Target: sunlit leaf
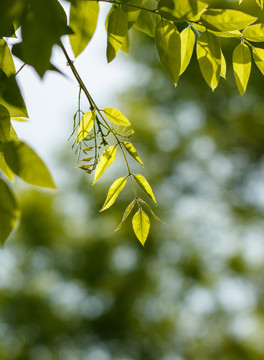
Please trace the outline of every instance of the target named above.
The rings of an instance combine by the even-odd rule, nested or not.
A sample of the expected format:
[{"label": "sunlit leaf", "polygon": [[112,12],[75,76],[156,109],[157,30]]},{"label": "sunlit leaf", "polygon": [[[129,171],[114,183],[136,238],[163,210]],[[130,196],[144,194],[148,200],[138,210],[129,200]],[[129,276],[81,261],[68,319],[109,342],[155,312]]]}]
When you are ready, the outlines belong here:
[{"label": "sunlit leaf", "polygon": [[103,211],[107,209],[114,204],[115,201],[119,194],[126,184],[127,181],[125,177],[123,177],[118,179],[117,179],[111,186],[109,190],[104,204],[101,210],[99,211]]},{"label": "sunlit leaf", "polygon": [[202,1],[192,0],[185,1],[173,0],[160,0],[158,3],[158,12],[164,17],[169,20],[182,22],[191,19],[195,16],[202,13],[208,7],[208,3]]},{"label": "sunlit leaf", "polygon": [[108,107],[103,110],[107,118],[114,123],[119,125],[126,126],[130,126],[131,124],[127,118],[118,110],[112,107]]},{"label": "sunlit leaf", "polygon": [[260,48],[255,48],[254,46],[253,51],[253,58],[257,66],[264,76],[264,49]]},{"label": "sunlit leaf", "polygon": [[12,192],[9,187],[4,180],[0,178],[0,200],[1,198],[0,205],[0,243],[3,244],[13,229],[20,215],[20,212],[15,198]]},{"label": "sunlit leaf", "polygon": [[249,48],[246,44],[242,43],[241,43],[234,49],[233,56],[233,66],[234,74],[237,86],[241,95],[245,93],[247,86],[251,70],[251,53]]},{"label": "sunlit leaf", "polygon": [[128,20],[128,29],[130,29],[134,24],[137,20],[141,11],[140,7],[142,7],[143,0],[123,0],[122,3],[122,7],[123,11],[127,12]]},{"label": "sunlit leaf", "polygon": [[79,142],[87,137],[87,136],[92,129],[93,129],[96,116],[96,112],[94,110],[86,113],[83,116],[80,123],[77,135],[77,142]]},{"label": "sunlit leaf", "polygon": [[8,46],[4,39],[0,39],[0,67],[4,72],[7,76],[11,76],[11,75],[16,73],[16,72],[13,59]]},{"label": "sunlit leaf", "polygon": [[120,230],[120,228],[121,228],[128,217],[133,209],[136,201],[136,199],[134,199],[127,207],[123,215],[123,216],[122,220],[118,226],[115,230],[116,231]]},{"label": "sunlit leaf", "polygon": [[155,37],[156,45],[161,63],[165,71],[170,78],[173,82],[176,87],[178,80],[180,72],[181,62],[181,42],[179,33],[176,27],[172,22],[166,20],[162,19],[157,23],[155,33]]},{"label": "sunlit leaf", "polygon": [[135,233],[136,236],[143,246],[144,246],[145,243],[148,236],[150,227],[150,223],[149,218],[145,212],[140,208],[133,217],[132,222],[133,229]]},{"label": "sunlit leaf", "polygon": [[228,9],[208,9],[203,15],[202,13],[201,20],[202,24],[208,28],[213,30],[225,32],[225,31],[240,30],[253,23],[257,18],[247,14],[240,11]]},{"label": "sunlit leaf", "polygon": [[0,142],[7,142],[5,141],[9,140],[10,134],[11,123],[10,122],[10,116],[8,110],[2,105],[0,105]]},{"label": "sunlit leaf", "polygon": [[156,200],[151,187],[147,180],[146,181],[145,177],[139,174],[135,174],[137,175],[134,175],[134,179],[135,179],[137,183],[146,194],[157,204]]},{"label": "sunlit leaf", "polygon": [[221,67],[220,76],[225,79],[226,79],[226,61],[223,53],[221,50]]},{"label": "sunlit leaf", "polygon": [[155,18],[153,13],[142,10],[139,15],[135,24],[135,28],[142,32],[151,37],[154,37],[155,35]]},{"label": "sunlit leaf", "polygon": [[104,150],[100,158],[95,171],[94,181],[93,184],[96,183],[105,171],[115,160],[117,151],[115,146],[110,146],[110,147]]},{"label": "sunlit leaf", "polygon": [[264,41],[264,24],[260,24],[255,24],[244,29],[242,34],[246,39],[251,41],[260,42]]},{"label": "sunlit leaf", "polygon": [[143,166],[144,166],[135,148],[131,142],[123,142],[124,145],[129,154],[137,161]]},{"label": "sunlit leaf", "polygon": [[128,19],[127,12],[123,11],[121,7],[119,6],[113,9],[110,14],[108,19],[107,34],[107,61],[110,62],[115,58],[125,39],[128,28]]},{"label": "sunlit leaf", "polygon": [[99,11],[99,5],[97,1],[79,1],[74,4],[71,4],[70,13],[70,20],[69,24],[75,34],[70,35],[70,43],[75,56],[76,57],[84,50],[90,41],[94,33],[96,28]]},{"label": "sunlit leaf", "polygon": [[10,141],[5,144],[4,149],[4,153],[5,161],[12,171],[22,179],[27,182],[33,185],[50,188],[56,188],[53,181],[51,176],[45,164],[35,152],[29,146],[22,142],[17,140],[18,141]]},{"label": "sunlit leaf", "polygon": [[180,34],[181,42],[181,62],[180,75],[185,71],[191,59],[195,42],[195,36],[193,32],[190,27],[186,27]]},{"label": "sunlit leaf", "polygon": [[14,181],[14,174],[11,169],[10,169],[6,163],[6,161],[5,161],[3,153],[0,150],[0,169],[7,178],[12,182]]},{"label": "sunlit leaf", "polygon": [[217,37],[213,34],[208,31],[202,34],[198,40],[197,45],[197,57],[202,74],[205,80],[210,87],[214,91],[218,84],[221,70],[221,50],[219,41]]}]

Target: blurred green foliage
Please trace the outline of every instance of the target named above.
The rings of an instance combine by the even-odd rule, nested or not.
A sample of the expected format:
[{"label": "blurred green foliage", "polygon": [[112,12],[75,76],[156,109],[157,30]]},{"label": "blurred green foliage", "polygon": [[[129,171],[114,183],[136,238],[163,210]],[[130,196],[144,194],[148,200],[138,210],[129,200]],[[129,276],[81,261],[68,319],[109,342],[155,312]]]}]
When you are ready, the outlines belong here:
[{"label": "blurred green foliage", "polygon": [[[111,211],[98,216],[97,210],[104,202],[106,184],[99,183],[91,192],[86,175],[69,177],[66,163],[61,194],[56,197],[42,192],[24,192],[20,194],[22,214],[21,226],[0,252],[0,360],[212,360],[262,360],[264,356],[264,241],[263,213],[264,209],[264,130],[263,79],[257,68],[253,69],[247,92],[242,99],[237,93],[231,67],[232,40],[224,40],[229,74],[226,81],[222,79],[214,94],[203,81],[195,58],[175,89],[162,71],[152,43],[147,36],[139,38],[134,36],[134,57],[138,67],[139,85],[121,97],[127,102],[127,113],[136,130],[134,140],[142,160],[147,159],[149,165],[145,170],[159,202],[158,215],[165,221],[165,225],[156,224],[144,249],[133,237],[129,222],[118,233],[113,233],[120,220],[120,209],[125,209],[130,194],[123,193]],[[110,176],[122,171],[116,166]]]}]

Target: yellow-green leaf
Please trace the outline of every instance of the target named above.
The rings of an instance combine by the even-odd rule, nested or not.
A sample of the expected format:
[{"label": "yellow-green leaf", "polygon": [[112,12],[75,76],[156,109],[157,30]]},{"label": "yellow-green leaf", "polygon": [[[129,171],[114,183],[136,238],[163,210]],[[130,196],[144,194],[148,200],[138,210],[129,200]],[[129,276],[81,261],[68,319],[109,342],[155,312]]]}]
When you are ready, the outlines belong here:
[{"label": "yellow-green leaf", "polygon": [[248,40],[256,42],[260,42],[264,41],[264,24],[258,23],[260,24],[255,24],[244,29],[242,35]]},{"label": "yellow-green leaf", "polygon": [[205,80],[210,87],[214,91],[218,84],[221,70],[221,51],[220,44],[218,39],[215,35],[208,31],[204,32],[198,40],[197,45],[197,57],[202,74]]},{"label": "yellow-green leaf", "polygon": [[104,172],[115,160],[117,151],[115,146],[110,146],[109,148],[105,149],[100,158],[95,171],[94,181],[93,184],[97,182]]},{"label": "yellow-green leaf", "polygon": [[11,124],[10,119],[10,115],[7,109],[2,105],[0,105],[0,142],[4,142],[8,140],[9,140],[10,134]]},{"label": "yellow-green leaf", "polygon": [[257,66],[264,76],[264,49],[260,48],[253,48],[253,58]]},{"label": "yellow-green leaf", "polygon": [[96,116],[96,112],[94,110],[86,113],[83,116],[80,123],[77,135],[77,142],[79,142],[85,138],[87,137],[87,136],[94,126],[94,124]]},{"label": "yellow-green leaf", "polygon": [[8,77],[16,73],[16,72],[13,59],[8,46],[4,39],[0,39],[0,67]]},{"label": "yellow-green leaf", "polygon": [[121,7],[119,6],[110,10],[110,14],[108,19],[107,30],[107,61],[110,62],[115,58],[125,39],[128,28],[128,19],[127,12],[123,11]]},{"label": "yellow-green leaf", "polygon": [[181,42],[181,62],[180,75],[185,71],[191,59],[195,42],[195,36],[193,32],[190,27],[186,27],[180,34]]},{"label": "yellow-green leaf", "polygon": [[242,43],[241,43],[234,49],[233,56],[233,66],[234,74],[237,86],[241,95],[241,96],[245,93],[247,86],[251,70],[251,53],[249,48],[246,44]]},{"label": "yellow-green leaf", "polygon": [[121,4],[123,11],[127,12],[128,18],[128,29],[130,29],[134,24],[137,20],[141,11],[140,7],[142,7],[143,0],[123,0],[122,5]]},{"label": "yellow-green leaf", "polygon": [[96,28],[99,11],[99,5],[97,1],[78,1],[71,4],[70,11],[70,20],[69,24],[75,34],[70,35],[70,43],[75,56],[76,58],[84,50],[90,41],[94,33]]},{"label": "yellow-green leaf", "polygon": [[121,228],[128,217],[133,209],[135,204],[136,199],[134,199],[127,207],[123,215],[123,216],[122,220],[118,226],[115,230],[116,231],[117,231]]},{"label": "yellow-green leaf", "polygon": [[226,79],[226,61],[223,53],[221,50],[221,69],[220,76],[225,79]]},{"label": "yellow-green leaf", "polygon": [[0,243],[3,244],[13,229],[20,215],[20,212],[15,198],[12,192],[9,187],[4,180],[0,178],[0,200],[1,198],[0,205]]},{"label": "yellow-green leaf", "polygon": [[137,161],[143,166],[144,166],[135,148],[131,142],[123,142],[124,145],[129,154]]},{"label": "yellow-green leaf", "polygon": [[139,15],[135,24],[134,23],[135,28],[142,32],[151,37],[154,37],[155,35],[155,21],[154,14],[147,11],[142,10]]},{"label": "yellow-green leaf", "polygon": [[112,107],[108,107],[103,110],[107,118],[114,123],[119,125],[126,126],[130,126],[131,124],[127,118],[118,110]]},{"label": "yellow-green leaf", "polygon": [[132,222],[133,229],[135,233],[136,236],[143,246],[144,246],[145,243],[148,236],[150,227],[150,223],[149,218],[145,212],[140,208],[133,217]]},{"label": "yellow-green leaf", "polygon": [[208,9],[201,17],[201,21],[203,25],[207,27],[208,29],[225,32],[225,31],[240,30],[253,23],[257,18],[240,11],[228,9]]},{"label": "yellow-green leaf", "polygon": [[0,169],[7,178],[12,182],[14,181],[14,174],[11,169],[7,165],[2,152],[0,152]]},{"label": "yellow-green leaf", "polygon": [[145,177],[139,174],[135,174],[137,175],[134,175],[134,179],[135,179],[137,183],[148,196],[157,204],[156,200],[151,187],[147,180],[146,181]]},{"label": "yellow-green leaf", "polygon": [[165,71],[170,78],[173,82],[176,87],[178,80],[180,72],[181,62],[181,42],[179,33],[176,27],[172,22],[166,20],[162,19],[157,23],[155,33],[155,39],[156,45],[161,63]]},{"label": "yellow-green leaf", "polygon": [[197,15],[201,14],[206,9],[208,5],[206,2],[194,0],[160,0],[158,3],[158,10],[160,14],[164,17],[169,20],[176,21],[180,22],[188,20],[192,18]]},{"label": "yellow-green leaf", "polygon": [[114,204],[115,201],[119,194],[126,184],[127,181],[125,177],[123,177],[118,179],[117,179],[111,186],[109,190],[104,204],[101,210],[99,211],[103,211],[107,209]]},{"label": "yellow-green leaf", "polygon": [[53,181],[51,176],[45,164],[35,152],[29,146],[24,143],[20,141],[8,141],[4,146],[4,157],[7,164],[13,172],[25,181],[33,185],[50,188],[56,188]]}]

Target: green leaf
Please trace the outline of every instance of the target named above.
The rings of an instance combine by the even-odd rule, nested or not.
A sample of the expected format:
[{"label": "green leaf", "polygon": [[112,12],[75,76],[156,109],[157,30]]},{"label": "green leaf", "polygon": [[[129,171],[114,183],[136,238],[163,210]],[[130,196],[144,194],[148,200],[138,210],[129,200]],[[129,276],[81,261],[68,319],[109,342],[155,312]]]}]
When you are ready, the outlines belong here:
[{"label": "green leaf", "polygon": [[144,166],[135,148],[131,142],[123,142],[124,145],[129,154],[144,167]]},{"label": "green leaf", "polygon": [[126,126],[130,126],[131,124],[127,118],[118,110],[112,107],[108,107],[103,110],[107,118],[114,123],[119,125]]},{"label": "green leaf", "polygon": [[96,112],[94,110],[86,113],[83,116],[80,123],[77,135],[77,142],[79,142],[87,137],[87,136],[92,129],[93,129],[96,116]]},{"label": "green leaf", "polygon": [[95,173],[93,184],[95,184],[99,179],[105,171],[115,160],[117,151],[115,146],[110,146],[110,147],[104,150],[100,158],[96,168]]},{"label": "green leaf", "polygon": [[10,117],[8,110],[2,105],[0,105],[0,142],[5,142],[9,140],[10,134],[10,130],[11,126]]},{"label": "green leaf", "polygon": [[155,35],[155,15],[150,12],[142,10],[140,13],[136,22],[134,25],[136,29],[142,32],[151,37],[154,37]]},{"label": "green leaf", "polygon": [[9,78],[0,68],[0,104],[4,105],[10,113],[10,117],[20,117],[20,116],[29,118],[28,117],[28,116],[25,104],[19,88],[16,81],[15,76],[16,75],[11,75]]},{"label": "green leaf", "polygon": [[256,0],[256,3],[261,7],[259,8],[263,9],[264,1],[262,0]]},{"label": "green leaf", "polygon": [[123,215],[123,216],[122,220],[118,226],[115,230],[116,231],[120,230],[126,220],[130,214],[134,207],[136,200],[135,198],[127,207]]},{"label": "green leaf", "polygon": [[107,209],[114,204],[115,201],[119,194],[126,184],[127,181],[125,177],[123,177],[118,179],[111,185],[111,186],[109,190],[104,204],[101,210],[100,210],[101,212]]},{"label": "green leaf", "polygon": [[143,0],[123,0],[122,5],[122,10],[126,12],[127,12],[128,18],[128,29],[130,29],[134,24],[137,20],[141,11],[140,7],[142,7]]},{"label": "green leaf", "polygon": [[70,43],[75,56],[76,58],[84,50],[90,41],[96,29],[97,22],[99,11],[99,5],[97,1],[79,1],[74,4],[71,4],[70,11],[70,20],[69,25],[75,33],[70,36]]},{"label": "green leaf", "polygon": [[179,33],[176,27],[172,22],[162,19],[156,24],[155,37],[156,45],[161,63],[165,71],[170,78],[173,82],[176,87],[178,80],[180,72],[181,62],[181,42]]},{"label": "green leaf", "polygon": [[181,43],[181,62],[180,75],[185,71],[191,59],[195,42],[195,37],[194,33],[189,26],[180,33]]},{"label": "green leaf", "polygon": [[9,187],[4,180],[0,178],[0,200],[1,198],[0,205],[0,243],[3,244],[13,229],[20,215],[20,212],[15,198],[12,192]]},{"label": "green leaf", "polygon": [[182,22],[190,19],[197,15],[198,15],[205,11],[208,5],[206,2],[194,0],[183,1],[175,0],[160,0],[158,4],[158,10],[161,15],[167,19],[173,21]]},{"label": "green leaf", "polygon": [[121,47],[121,52],[122,50],[125,54],[129,54],[129,38],[128,33],[127,33]]},{"label": "green leaf", "polygon": [[234,49],[233,56],[233,66],[234,74],[237,86],[241,95],[241,96],[245,93],[247,86],[251,70],[251,53],[249,48],[246,44],[242,43],[241,43]]},{"label": "green leaf", "polygon": [[145,177],[139,174],[135,174],[137,175],[133,175],[137,183],[146,194],[157,204],[156,200],[151,187],[147,180],[146,181]]},{"label": "green leaf", "polygon": [[257,18],[247,14],[240,11],[233,10],[229,9],[209,9],[201,16],[201,20],[202,24],[208,28],[208,29],[225,32],[225,31],[240,30],[253,23]]},{"label": "green leaf", "polygon": [[16,73],[16,72],[13,59],[8,46],[4,39],[0,39],[0,67],[8,77]]},{"label": "green leaf", "polygon": [[218,84],[221,70],[221,50],[219,41],[217,37],[213,34],[207,31],[202,34],[198,40],[197,45],[197,58],[199,63],[200,69],[205,80],[210,87],[214,91]]},{"label": "green leaf", "polygon": [[264,49],[260,48],[253,48],[253,58],[257,66],[264,76]]},{"label": "green leaf", "polygon": [[248,40],[256,42],[260,42],[264,41],[264,24],[260,24],[260,23],[248,27],[245,29],[244,29],[242,33],[244,37]]},{"label": "green leaf", "polygon": [[44,74],[50,67],[50,60],[52,49],[55,44],[59,44],[61,36],[69,33],[69,28],[67,25],[67,19],[65,11],[59,1],[55,0],[31,0],[29,3],[26,1],[28,8],[23,17],[21,23],[21,32],[23,41],[13,46],[12,52],[26,63],[34,67],[34,68],[42,78]]},{"label": "green leaf", "polygon": [[14,181],[14,174],[11,169],[10,169],[6,163],[6,161],[5,161],[3,153],[0,150],[0,169],[7,178],[12,182]]},{"label": "green leaf", "polygon": [[115,58],[125,39],[126,34],[128,29],[128,17],[126,12],[122,10],[123,9],[119,6],[110,11],[110,14],[108,19],[107,34],[107,61],[110,62]]},{"label": "green leaf", "polygon": [[133,218],[132,221],[133,230],[134,230],[136,236],[143,246],[144,246],[145,243],[148,236],[150,227],[150,223],[149,218],[145,212],[140,208],[136,213]]},{"label": "green leaf", "polygon": [[226,79],[226,61],[223,53],[221,50],[221,67],[220,76],[225,79]]},{"label": "green leaf", "polygon": [[20,141],[8,141],[4,146],[4,153],[5,161],[12,171],[22,179],[30,184],[43,187],[51,188],[55,189],[56,188],[53,181],[51,176],[45,164],[33,150],[29,146],[24,143]]}]

